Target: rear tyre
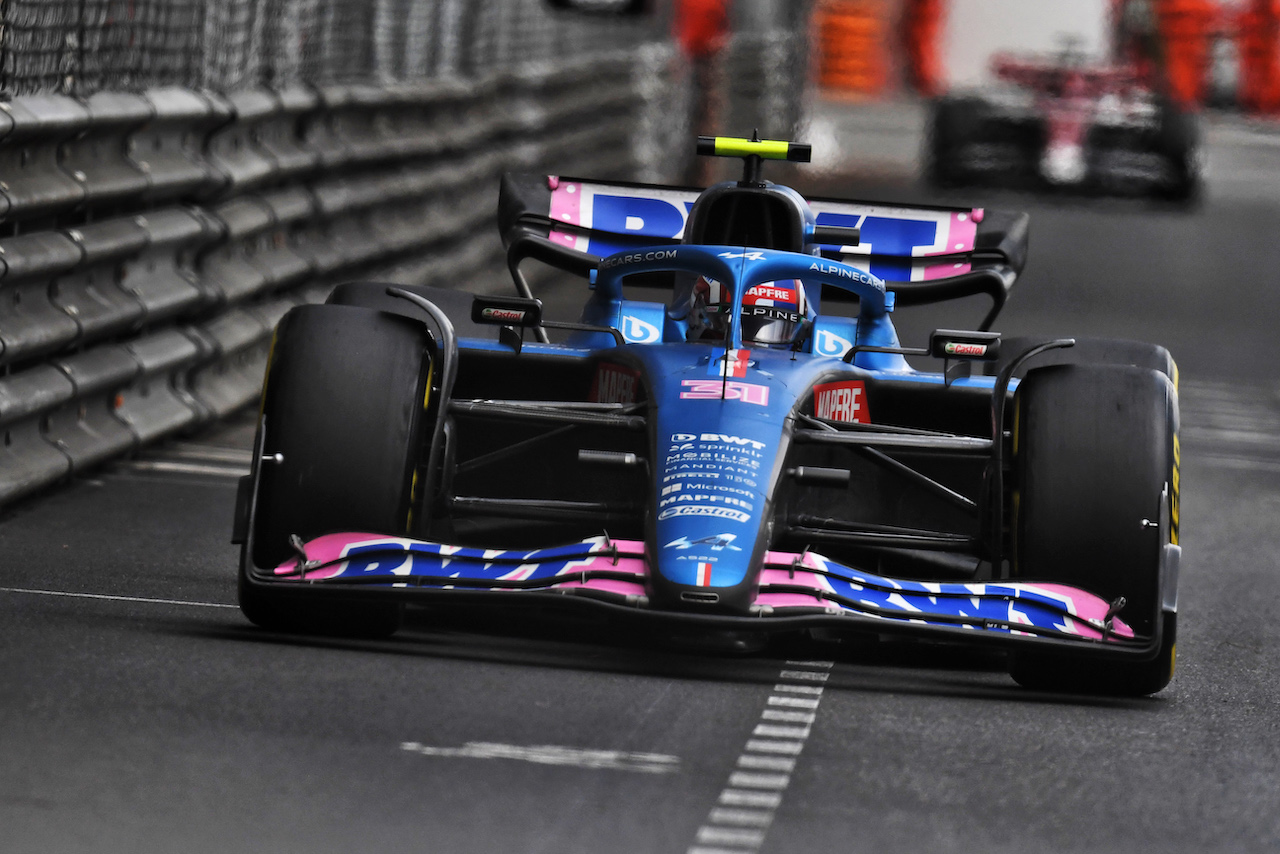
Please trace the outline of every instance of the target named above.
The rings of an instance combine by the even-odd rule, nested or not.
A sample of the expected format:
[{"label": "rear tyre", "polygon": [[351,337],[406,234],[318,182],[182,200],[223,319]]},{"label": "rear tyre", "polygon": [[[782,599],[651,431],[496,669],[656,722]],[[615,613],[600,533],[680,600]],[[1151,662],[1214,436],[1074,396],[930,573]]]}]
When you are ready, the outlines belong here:
[{"label": "rear tyre", "polygon": [[[1011,660],[1011,676],[1029,688],[1096,694],[1136,696],[1159,692],[1171,680],[1175,658],[1176,614],[1162,611],[1161,556],[1167,535],[1176,543],[1177,438],[1178,414],[1176,391],[1168,377],[1152,369],[1115,365],[1057,365],[1031,371],[1015,396],[1012,574],[1025,579],[1062,583],[1083,588],[1111,602],[1123,595],[1127,603],[1118,615],[1140,635],[1161,634],[1161,645],[1153,660],[1117,662],[1068,653],[1016,652]],[[1143,522],[1160,519],[1165,488],[1170,494],[1173,525],[1166,531]]]},{"label": "rear tyre", "polygon": [[1160,124],[1158,129],[1157,148],[1166,158],[1169,166],[1169,182],[1161,189],[1161,196],[1170,201],[1191,205],[1198,201],[1202,188],[1202,183],[1199,156],[1200,144],[1200,133],[1197,117],[1180,109],[1171,102],[1165,101],[1159,107]]},{"label": "rear tyre", "polygon": [[243,555],[239,591],[241,609],[252,622],[267,629],[334,635],[386,636],[399,628],[402,608],[399,603],[314,595],[301,596],[288,589],[252,587],[246,576],[250,563],[267,570],[291,557],[290,534],[308,540],[327,533],[349,531],[405,535],[411,527],[417,469],[429,431],[426,407],[431,361],[431,339],[424,326],[412,320],[360,307],[323,305],[295,307],[282,319],[276,332],[263,400],[264,457],[281,456],[281,462],[257,462],[261,467],[252,532],[252,553]]},{"label": "rear tyre", "polygon": [[978,131],[978,115],[980,104],[976,99],[943,97],[932,102],[925,144],[925,156],[924,171],[926,179],[932,186],[943,189],[958,187],[965,183],[965,173],[958,161],[958,150],[966,143],[971,141]]}]

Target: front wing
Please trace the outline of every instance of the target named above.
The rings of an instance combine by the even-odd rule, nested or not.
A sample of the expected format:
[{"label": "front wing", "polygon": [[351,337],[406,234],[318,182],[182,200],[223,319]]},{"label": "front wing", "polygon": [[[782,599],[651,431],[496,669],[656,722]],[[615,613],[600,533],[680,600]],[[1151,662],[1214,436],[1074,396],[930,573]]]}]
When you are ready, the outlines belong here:
[{"label": "front wing", "polygon": [[757,595],[747,617],[666,611],[653,608],[646,593],[649,571],[642,542],[597,537],[556,547],[532,550],[482,549],[371,534],[341,533],[322,536],[303,544],[302,553],[265,574],[253,573],[251,583],[294,588],[342,588],[409,597],[442,597],[466,595],[509,602],[532,598],[591,605],[657,621],[700,623],[715,628],[773,631],[812,627],[922,636],[999,645],[1049,644],[1118,655],[1141,656],[1155,652],[1160,638],[1142,638],[1114,614],[1123,602],[1110,603],[1082,589],[1054,583],[1011,581],[958,583],[903,580],[874,575],[813,553],[766,552]]}]

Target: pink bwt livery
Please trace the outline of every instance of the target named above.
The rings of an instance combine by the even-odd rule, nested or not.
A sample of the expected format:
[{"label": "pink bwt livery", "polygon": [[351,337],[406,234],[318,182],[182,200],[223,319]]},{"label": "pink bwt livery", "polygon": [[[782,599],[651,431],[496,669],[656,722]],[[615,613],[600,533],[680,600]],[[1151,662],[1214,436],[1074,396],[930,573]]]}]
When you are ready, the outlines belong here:
[{"label": "pink bwt livery", "polygon": [[[551,199],[548,214],[551,220],[584,229],[603,228],[639,238],[682,239],[689,209],[699,193],[693,190],[630,187],[550,178]],[[817,216],[839,217],[862,230],[863,239],[859,246],[847,247],[851,255],[869,257],[875,253],[876,222],[913,223],[924,225],[925,242],[912,247],[909,254],[916,258],[940,258],[974,251],[978,224],[984,219],[984,209],[976,208],[970,211],[924,210],[826,200],[812,200],[809,205]],[[960,258],[912,267],[910,280],[931,281],[971,271],[969,260]],[[579,251],[593,251],[589,236],[576,230],[551,228],[549,240]],[[860,266],[856,257],[845,260],[854,267]],[[600,210],[609,222],[597,222]]]},{"label": "pink bwt livery", "polygon": [[[1101,641],[1134,638],[1132,628],[1112,615],[1107,602],[1091,593],[1062,584],[1009,582],[983,583],[912,582],[874,576],[839,564],[811,551],[803,554],[768,551],[753,609],[764,613],[781,611],[843,613],[867,618],[948,625],[955,624],[1031,635],[1034,629],[1052,630]],[[567,547],[531,551],[469,548],[373,534],[347,533],[321,536],[305,544],[306,562],[300,567],[301,555],[275,568],[276,578],[304,583],[338,578],[394,581],[443,589],[520,590],[573,590],[583,594],[638,601],[646,596],[649,565],[643,542],[595,537]],[[711,586],[714,563],[710,560],[697,562],[697,586]]]}]

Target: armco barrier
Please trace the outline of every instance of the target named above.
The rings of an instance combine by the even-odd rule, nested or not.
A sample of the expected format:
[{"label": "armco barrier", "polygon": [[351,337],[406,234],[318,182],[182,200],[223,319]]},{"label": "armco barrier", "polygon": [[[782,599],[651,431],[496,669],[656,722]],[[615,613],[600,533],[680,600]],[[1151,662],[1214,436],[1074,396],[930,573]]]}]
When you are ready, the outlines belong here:
[{"label": "armco barrier", "polygon": [[152,119],[153,111],[151,103],[138,94],[100,92],[87,99],[84,104],[87,114],[83,131],[63,144],[61,149],[62,169],[83,186],[85,207],[95,209],[141,196],[149,186],[148,176],[127,153],[133,133]]},{"label": "armco barrier", "polygon": [[137,298],[143,306],[145,325],[153,325],[190,312],[212,299],[202,286],[195,270],[195,258],[202,248],[220,239],[220,231],[213,221],[197,208],[163,208],[135,216],[134,221],[147,232],[147,245],[140,252],[121,260],[120,275],[122,287]]},{"label": "armco barrier", "polygon": [[71,381],[74,398],[47,412],[42,426],[45,439],[52,443],[70,459],[71,473],[78,473],[133,449],[136,444],[136,437],[116,413],[118,391],[130,385],[140,370],[138,363],[120,344],[106,344],[55,361],[51,363]]},{"label": "armco barrier", "polygon": [[123,260],[135,256],[148,245],[147,230],[133,218],[115,218],[66,230],[65,234],[79,249],[79,263],[71,270],[54,278],[50,286],[51,302],[74,320],[78,328],[77,341],[97,340],[130,331],[140,326],[145,313],[141,300],[121,287],[120,274]]},{"label": "armco barrier", "polygon": [[67,96],[41,95],[15,100],[0,108],[0,214],[6,222],[58,213],[78,206],[85,196],[85,189],[71,174],[64,170],[59,155],[61,145],[81,133],[88,125],[89,113],[83,105]]},{"label": "armco barrier", "polygon": [[50,284],[53,279],[74,269],[82,260],[83,252],[70,237],[60,232],[37,232],[0,240],[0,254],[4,267],[2,281],[3,294],[0,298],[0,365],[9,365],[47,355],[72,345],[78,338],[79,328],[71,315],[54,303]]},{"label": "armco barrier", "polygon": [[650,53],[588,58],[573,63],[533,64],[477,80],[437,80],[416,84],[244,90],[222,95],[165,87],[134,94],[103,92],[84,100],[55,95],[21,97],[0,106],[0,505],[179,431],[225,416],[256,399],[275,322],[294,304],[321,301],[338,281],[360,278],[451,287],[500,288],[506,272],[493,222],[498,178],[504,169],[588,172],[619,178],[637,177],[635,130],[664,91],[637,74],[656,66]]},{"label": "armco barrier", "polygon": [[221,96],[169,87],[137,93],[100,92],[85,100],[53,95],[21,97],[0,106],[0,505],[179,431],[229,414],[257,397],[275,323],[293,304],[320,301],[339,280],[360,278],[494,289],[505,274],[493,217],[495,188],[502,169],[539,168],[635,177],[635,124],[663,88],[637,85],[636,58],[611,56],[569,65],[532,65],[475,81],[437,81],[384,87],[256,88]]}]

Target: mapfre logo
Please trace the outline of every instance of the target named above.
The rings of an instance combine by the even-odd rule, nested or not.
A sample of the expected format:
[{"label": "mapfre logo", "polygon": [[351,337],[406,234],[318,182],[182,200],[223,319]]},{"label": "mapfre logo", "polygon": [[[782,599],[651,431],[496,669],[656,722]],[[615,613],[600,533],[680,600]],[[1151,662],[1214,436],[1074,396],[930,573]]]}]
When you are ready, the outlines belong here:
[{"label": "mapfre logo", "polygon": [[609,363],[601,363],[598,367],[589,398],[590,402],[628,404],[636,402],[640,376],[639,371]]},{"label": "mapfre logo", "polygon": [[814,413],[816,417],[834,421],[849,423],[871,423],[869,412],[866,401],[865,386],[862,381],[843,381],[832,383],[814,385]]}]

